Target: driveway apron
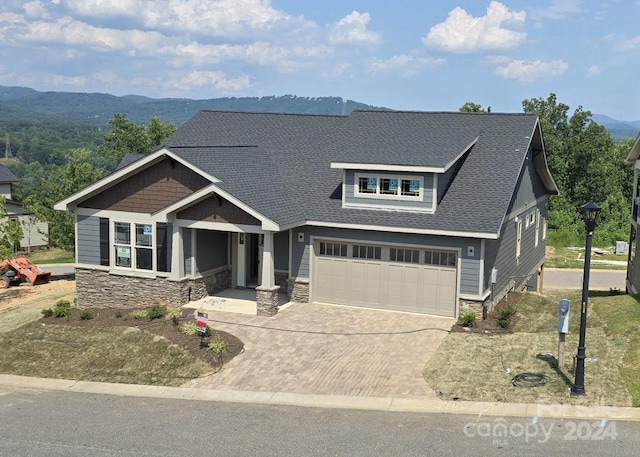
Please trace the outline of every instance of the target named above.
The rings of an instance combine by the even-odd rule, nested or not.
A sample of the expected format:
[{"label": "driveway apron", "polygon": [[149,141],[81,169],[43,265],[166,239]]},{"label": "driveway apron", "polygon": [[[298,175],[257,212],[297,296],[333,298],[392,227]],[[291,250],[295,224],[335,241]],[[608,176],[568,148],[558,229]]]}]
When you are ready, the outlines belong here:
[{"label": "driveway apron", "polygon": [[404,313],[383,311],[341,306],[304,303],[292,305],[282,310],[274,317],[251,316],[217,311],[208,312],[209,326],[233,334],[245,343],[245,351],[226,364],[220,372],[188,382],[187,387],[266,392],[286,392],[328,395],[417,397],[436,396],[422,378],[422,371],[441,343],[454,323],[454,319]]}]

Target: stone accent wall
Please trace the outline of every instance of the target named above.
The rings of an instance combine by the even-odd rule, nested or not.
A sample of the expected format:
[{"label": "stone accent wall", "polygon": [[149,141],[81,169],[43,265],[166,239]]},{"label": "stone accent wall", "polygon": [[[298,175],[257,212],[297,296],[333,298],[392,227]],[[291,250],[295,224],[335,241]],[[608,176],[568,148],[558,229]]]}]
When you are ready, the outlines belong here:
[{"label": "stone accent wall", "polygon": [[82,307],[118,307],[133,308],[146,307],[158,302],[162,304],[176,306],[185,304],[192,300],[196,300],[231,287],[231,272],[229,268],[219,270],[201,278],[193,279],[172,280],[165,278],[147,278],[115,274],[111,274],[106,271],[76,268],[77,304]]},{"label": "stone accent wall", "polygon": [[289,300],[294,302],[301,303],[309,303],[309,279],[288,279],[288,294]]},{"label": "stone accent wall", "polygon": [[279,286],[275,286],[270,288],[260,286],[256,288],[257,315],[270,317],[278,313],[278,296]]}]

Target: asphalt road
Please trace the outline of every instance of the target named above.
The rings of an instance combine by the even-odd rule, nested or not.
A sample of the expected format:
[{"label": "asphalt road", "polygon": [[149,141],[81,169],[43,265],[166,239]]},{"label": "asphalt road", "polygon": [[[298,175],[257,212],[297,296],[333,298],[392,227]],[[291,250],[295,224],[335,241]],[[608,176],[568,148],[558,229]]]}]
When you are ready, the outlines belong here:
[{"label": "asphalt road", "polygon": [[[579,269],[566,269],[544,268],[544,276],[543,289],[581,289],[583,282],[583,270]],[[589,281],[589,290],[609,290],[613,288],[621,291],[625,291],[625,286],[626,270],[613,270],[591,269]]]},{"label": "asphalt road", "polygon": [[50,392],[0,387],[0,456],[23,457],[97,457],[148,456],[168,457],[199,456],[426,456],[477,455],[507,456],[560,455],[588,457],[605,455],[640,456],[640,424],[627,422],[578,421],[545,419],[535,423],[528,419],[442,414],[425,414],[312,408],[130,397],[64,392]]}]

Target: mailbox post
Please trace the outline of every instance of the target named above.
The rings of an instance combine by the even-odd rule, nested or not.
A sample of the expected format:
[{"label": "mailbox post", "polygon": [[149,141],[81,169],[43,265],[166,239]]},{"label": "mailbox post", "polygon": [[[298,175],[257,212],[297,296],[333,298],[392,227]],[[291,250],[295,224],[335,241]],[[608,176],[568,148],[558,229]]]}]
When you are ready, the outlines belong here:
[{"label": "mailbox post", "polygon": [[569,322],[570,300],[564,299],[559,300],[559,310],[558,331],[559,335],[558,352],[558,368],[561,369],[564,364],[564,350],[566,335],[568,332],[569,326]]}]

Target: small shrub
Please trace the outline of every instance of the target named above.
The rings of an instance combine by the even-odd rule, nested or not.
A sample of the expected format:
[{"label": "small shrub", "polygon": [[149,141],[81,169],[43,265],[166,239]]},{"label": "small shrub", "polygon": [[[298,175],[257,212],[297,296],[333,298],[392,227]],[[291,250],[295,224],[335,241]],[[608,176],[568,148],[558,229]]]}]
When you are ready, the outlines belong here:
[{"label": "small shrub", "polygon": [[41,313],[45,318],[53,316],[54,313],[52,308],[45,308],[43,309],[42,309]]},{"label": "small shrub", "polygon": [[148,319],[148,315],[147,311],[141,310],[139,311],[133,312],[133,315],[134,319],[143,320],[144,320]]},{"label": "small shrub", "polygon": [[499,326],[505,329],[509,329],[512,323],[512,319],[515,314],[517,310],[515,306],[510,305],[500,309],[497,313],[497,321]]},{"label": "small shrub", "polygon": [[177,328],[181,333],[192,336],[197,335],[197,327],[195,322],[181,322]]},{"label": "small shrub", "polygon": [[463,314],[460,318],[463,327],[476,327],[477,325],[477,317],[475,312],[473,311],[468,311]]},{"label": "small shrub", "polygon": [[80,317],[81,320],[89,320],[93,318],[93,317],[89,311],[83,311]]},{"label": "small shrub", "polygon": [[182,309],[179,307],[174,307],[169,309],[168,308],[165,318],[173,323],[174,326],[177,326],[179,324],[179,320],[182,315]]},{"label": "small shrub", "polygon": [[62,317],[66,317],[70,316],[71,308],[71,303],[67,300],[60,300],[54,304],[53,309],[53,316],[57,318]]},{"label": "small shrub", "polygon": [[147,312],[147,319],[150,320],[157,319],[163,317],[164,313],[164,309],[163,308],[159,303],[155,303]]},{"label": "small shrub", "polygon": [[219,355],[226,350],[226,343],[225,341],[221,339],[216,337],[215,339],[208,344],[208,350],[209,350]]}]

